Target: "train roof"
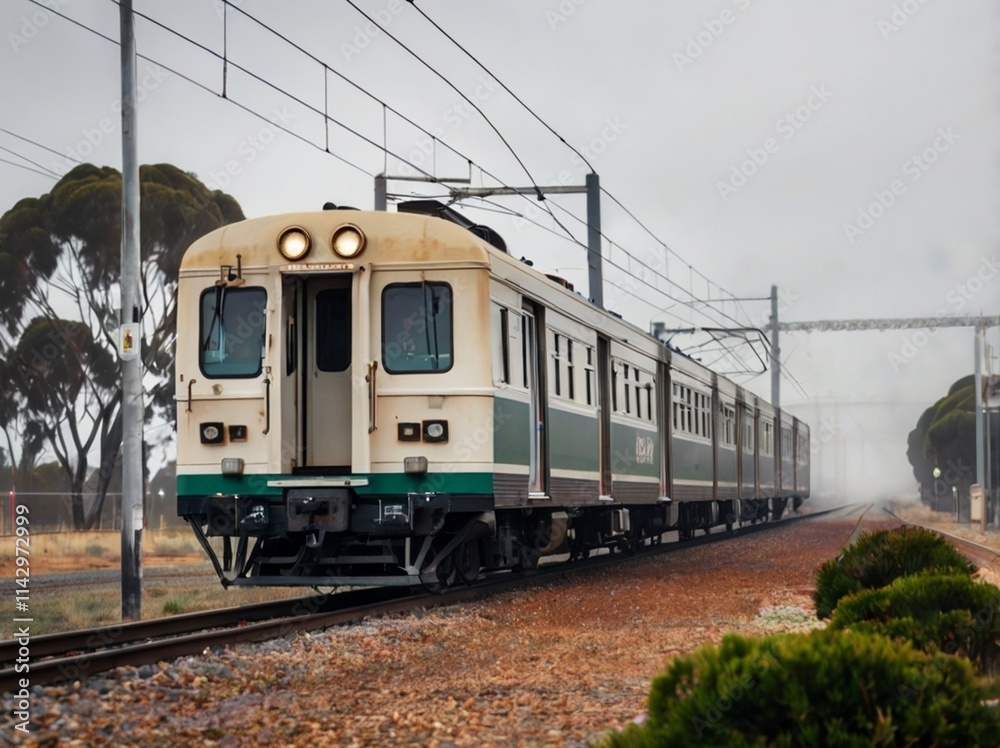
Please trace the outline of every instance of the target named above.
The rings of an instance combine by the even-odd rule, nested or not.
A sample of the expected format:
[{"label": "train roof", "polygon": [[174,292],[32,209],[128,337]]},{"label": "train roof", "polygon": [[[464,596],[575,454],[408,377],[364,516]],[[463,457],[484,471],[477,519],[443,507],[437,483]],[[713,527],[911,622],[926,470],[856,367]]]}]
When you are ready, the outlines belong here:
[{"label": "train roof", "polygon": [[344,262],[343,258],[332,252],[331,239],[334,232],[346,225],[356,226],[365,236],[369,244],[377,247],[377,257],[370,252],[357,256],[357,264],[376,262],[380,264],[425,262],[490,264],[487,243],[455,224],[424,215],[348,210],[328,210],[322,211],[282,214],[245,220],[216,229],[193,243],[185,253],[180,266],[181,272],[203,270],[217,271],[222,266],[236,265],[235,255],[240,254],[243,268],[291,265],[278,251],[278,240],[286,230],[296,227],[307,231],[313,241],[309,255],[300,262],[304,267],[310,264]]},{"label": "train roof", "polygon": [[[329,263],[345,263],[331,248],[331,237],[341,226],[352,225],[360,229],[377,251],[360,254],[352,264],[409,265],[424,263],[491,267],[494,274],[540,298],[561,299],[559,310],[597,327],[617,340],[638,348],[651,355],[673,361],[681,370],[708,382],[713,375],[712,370],[679,349],[666,347],[654,336],[614,313],[594,306],[582,295],[530,265],[510,255],[495,232],[455,218],[425,205],[414,206],[414,210],[392,212],[339,209],[282,214],[248,219],[216,229],[193,243],[184,254],[180,268],[181,274],[217,274],[222,267],[236,266],[238,253],[243,269],[296,265],[282,257],[278,250],[278,238],[289,229],[295,227],[305,230],[311,236],[313,245],[308,256],[299,263],[306,269]],[[729,382],[724,376],[718,376],[720,381]]]}]

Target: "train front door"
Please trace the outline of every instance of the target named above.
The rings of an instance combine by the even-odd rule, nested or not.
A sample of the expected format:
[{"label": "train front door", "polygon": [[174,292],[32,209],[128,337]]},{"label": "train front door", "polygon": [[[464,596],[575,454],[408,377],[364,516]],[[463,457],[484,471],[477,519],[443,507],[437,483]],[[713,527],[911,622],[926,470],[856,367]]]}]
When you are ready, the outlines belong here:
[{"label": "train front door", "polygon": [[305,286],[305,308],[306,328],[303,332],[304,395],[299,404],[305,438],[305,466],[312,468],[323,468],[335,473],[350,473],[352,457],[352,378],[354,367],[352,360],[352,275],[308,279]]}]

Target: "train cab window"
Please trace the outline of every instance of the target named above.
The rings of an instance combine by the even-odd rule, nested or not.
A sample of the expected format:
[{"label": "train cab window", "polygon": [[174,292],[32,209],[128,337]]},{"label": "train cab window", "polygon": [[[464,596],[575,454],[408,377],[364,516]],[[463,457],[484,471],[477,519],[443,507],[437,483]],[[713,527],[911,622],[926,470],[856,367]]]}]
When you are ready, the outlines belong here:
[{"label": "train cab window", "polygon": [[384,289],[382,296],[382,359],[385,370],[390,373],[437,373],[449,370],[453,364],[452,335],[453,325],[452,292],[449,284],[437,282],[393,283]]},{"label": "train cab window", "polygon": [[260,287],[239,287],[215,286],[204,291],[201,296],[199,330],[199,362],[202,373],[209,378],[250,378],[261,374],[264,351],[267,296],[265,289]]},{"label": "train cab window", "polygon": [[325,372],[343,372],[350,366],[352,341],[351,334],[351,303],[352,293],[349,287],[322,290],[316,294],[316,365],[319,370]]}]

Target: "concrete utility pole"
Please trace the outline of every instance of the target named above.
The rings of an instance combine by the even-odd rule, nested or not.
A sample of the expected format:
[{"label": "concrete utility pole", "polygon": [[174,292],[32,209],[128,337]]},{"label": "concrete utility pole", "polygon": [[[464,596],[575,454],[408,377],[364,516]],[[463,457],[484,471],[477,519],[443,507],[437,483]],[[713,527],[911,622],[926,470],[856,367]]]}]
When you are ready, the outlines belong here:
[{"label": "concrete utility pole", "polygon": [[122,378],[122,416],[123,420],[121,513],[122,519],[121,560],[122,620],[139,620],[142,613],[142,580],[141,547],[143,524],[143,418],[140,307],[140,190],[136,132],[136,114],[137,98],[132,0],[120,0],[122,136],[122,237],[120,283],[121,289],[121,320],[119,344]]},{"label": "concrete utility pole", "polygon": [[982,512],[982,519],[984,523],[988,513],[990,490],[986,483],[985,459],[986,453],[985,448],[983,406],[982,373],[982,351],[985,338],[986,328],[985,324],[977,324],[975,328],[974,345],[974,377],[975,399],[975,412],[977,483],[987,491]]}]

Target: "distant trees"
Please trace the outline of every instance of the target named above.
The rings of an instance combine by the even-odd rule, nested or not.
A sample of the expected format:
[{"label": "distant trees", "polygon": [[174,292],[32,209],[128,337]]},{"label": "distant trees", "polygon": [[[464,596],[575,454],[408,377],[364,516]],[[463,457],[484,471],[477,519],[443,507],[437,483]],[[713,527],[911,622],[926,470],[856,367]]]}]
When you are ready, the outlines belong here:
[{"label": "distant trees", "polygon": [[[115,169],[84,164],[67,173],[47,195],[22,200],[0,218],[0,382],[0,419],[10,460],[17,462],[15,472],[27,479],[42,453],[50,450],[69,481],[73,524],[78,529],[90,528],[99,517],[121,446],[121,399],[115,343],[118,321],[121,227],[121,174]],[[173,421],[173,345],[175,337],[177,272],[184,249],[199,237],[221,226],[244,218],[236,199],[219,191],[210,191],[196,178],[169,164],[140,166],[142,323],[147,419],[155,412]],[[84,500],[85,481],[95,474],[94,500],[88,508]],[[89,465],[91,453],[99,454],[99,465]]]},{"label": "distant trees", "polygon": [[[933,506],[936,499],[942,500],[941,508],[951,505],[952,487],[956,488],[961,497],[968,496],[970,486],[976,482],[975,377],[971,374],[958,380],[949,388],[948,392],[921,415],[907,439],[907,456],[919,485],[924,502]],[[991,429],[994,440],[997,432],[995,423]],[[935,480],[934,473],[936,467],[940,472],[940,477]]]}]

